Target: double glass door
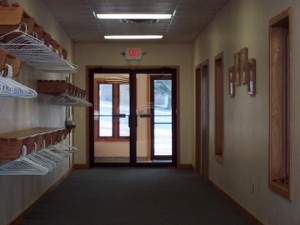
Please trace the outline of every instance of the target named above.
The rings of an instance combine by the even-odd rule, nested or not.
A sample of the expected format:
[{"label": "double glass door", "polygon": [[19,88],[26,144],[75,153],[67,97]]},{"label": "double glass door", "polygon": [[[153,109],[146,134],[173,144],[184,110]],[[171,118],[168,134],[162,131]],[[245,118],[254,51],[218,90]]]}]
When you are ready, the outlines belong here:
[{"label": "double glass door", "polygon": [[176,166],[176,114],[175,81],[176,75],[174,69],[154,70],[142,70],[102,69],[104,68],[92,72],[93,92],[93,118],[90,118],[90,122],[93,126],[93,144],[91,147],[91,161],[93,166],[102,165],[153,165]]}]

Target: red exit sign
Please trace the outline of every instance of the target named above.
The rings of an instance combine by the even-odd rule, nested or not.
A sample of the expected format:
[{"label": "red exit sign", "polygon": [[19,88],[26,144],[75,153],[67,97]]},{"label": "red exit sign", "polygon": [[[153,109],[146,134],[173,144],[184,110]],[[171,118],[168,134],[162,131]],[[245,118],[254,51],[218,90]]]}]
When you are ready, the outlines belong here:
[{"label": "red exit sign", "polygon": [[141,59],[142,57],[142,55],[141,48],[127,48],[126,51],[126,55],[125,53],[126,59]]}]

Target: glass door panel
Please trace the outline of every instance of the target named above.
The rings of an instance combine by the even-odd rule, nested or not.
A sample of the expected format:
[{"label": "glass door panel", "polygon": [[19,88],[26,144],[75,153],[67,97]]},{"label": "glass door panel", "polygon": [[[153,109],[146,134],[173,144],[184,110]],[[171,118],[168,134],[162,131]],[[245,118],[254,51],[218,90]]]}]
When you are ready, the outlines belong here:
[{"label": "glass door panel", "polygon": [[150,76],[146,74],[136,74],[136,108],[137,124],[136,147],[136,162],[141,163],[147,163],[151,162],[151,109],[152,107],[150,97]]},{"label": "glass door panel", "polygon": [[172,108],[172,75],[141,74],[137,74],[136,84],[137,96],[137,134],[136,157],[138,163],[168,163],[172,162],[173,146]]},{"label": "glass door panel", "polygon": [[99,128],[98,133],[99,137],[112,137],[113,135],[113,122],[112,118],[113,112],[113,101],[112,97],[113,95],[112,84],[105,84],[99,83],[99,108],[98,112],[99,112],[98,124]]},{"label": "glass door panel", "polygon": [[172,124],[154,124],[154,145],[153,158],[157,158],[160,156],[172,156]]},{"label": "glass door panel", "polygon": [[153,140],[154,144],[152,148],[152,160],[171,160],[173,146],[172,145],[173,142],[172,137],[173,130],[172,127],[172,83],[171,76],[164,75],[162,76],[153,76],[151,84],[152,88],[153,103],[153,122],[152,126]]},{"label": "glass door panel", "polygon": [[119,122],[119,136],[122,137],[129,137],[130,135],[129,121],[130,111],[130,107],[129,102],[130,104],[129,91],[129,83],[123,83],[125,84],[120,84],[119,89],[119,107],[118,111],[119,119],[118,124]]},{"label": "glass door panel", "polygon": [[94,148],[94,163],[130,163],[130,140],[129,117],[130,102],[129,93],[129,84],[128,82],[129,74],[94,74]]},{"label": "glass door panel", "polygon": [[94,119],[90,118],[90,124],[93,123],[93,132],[94,140],[91,147],[92,151],[90,157],[92,165],[123,165],[140,166],[154,164],[160,167],[159,163],[169,166],[176,166],[176,125],[175,110],[176,106],[175,95],[175,91],[176,70],[172,69],[136,69],[132,70],[99,68],[93,74],[93,79],[89,80],[89,84],[93,84],[93,110],[89,111],[94,115]]}]

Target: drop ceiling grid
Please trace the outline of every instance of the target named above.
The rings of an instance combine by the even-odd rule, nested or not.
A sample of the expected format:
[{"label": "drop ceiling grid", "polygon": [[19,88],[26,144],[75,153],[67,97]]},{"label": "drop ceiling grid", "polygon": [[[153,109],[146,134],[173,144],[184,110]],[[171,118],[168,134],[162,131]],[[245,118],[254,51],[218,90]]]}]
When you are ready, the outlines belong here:
[{"label": "drop ceiling grid", "polygon": [[[181,42],[185,43],[193,41],[201,31],[213,18],[217,13],[229,0],[142,0],[137,1],[135,0],[42,0],[48,9],[52,12],[54,16],[74,41],[83,42],[93,41],[106,42],[102,35],[125,34],[162,34],[166,36],[159,42]],[[137,13],[141,12],[152,13],[173,13],[176,8],[175,17],[169,21],[162,20],[155,24],[126,24],[122,23],[118,20],[114,21],[112,20],[100,21],[94,17],[93,12],[118,13],[133,12]]]}]

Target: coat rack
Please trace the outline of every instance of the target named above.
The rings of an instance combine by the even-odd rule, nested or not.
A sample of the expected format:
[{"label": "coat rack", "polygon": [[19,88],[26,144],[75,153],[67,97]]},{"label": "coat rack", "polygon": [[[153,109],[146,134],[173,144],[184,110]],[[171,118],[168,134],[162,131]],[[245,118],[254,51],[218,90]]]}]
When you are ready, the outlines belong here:
[{"label": "coat rack", "polygon": [[0,3],[0,47],[19,57],[29,65],[41,70],[60,72],[77,72],[77,66],[66,61],[67,55],[67,51],[63,48],[40,26],[35,22],[34,18],[30,17],[19,4],[15,3],[9,5],[6,0],[2,0]]},{"label": "coat rack", "polygon": [[33,98],[37,96],[37,95],[36,91],[26,86],[25,86],[14,80],[12,78],[17,76],[19,72],[21,63],[20,59],[1,49],[0,50],[0,96],[3,97],[8,97],[29,98]]},{"label": "coat rack", "polygon": [[75,152],[77,150],[74,146],[69,146],[63,142],[70,130],[63,128],[33,128],[31,129],[18,131],[5,133],[0,133],[0,159],[9,161],[0,166],[0,175],[45,175],[53,169],[59,164],[70,157],[70,154]]},{"label": "coat rack", "polygon": [[72,84],[67,82],[64,80],[38,80],[38,92],[55,96],[50,101],[51,105],[52,104],[67,106],[75,106],[88,107],[92,106],[92,104],[85,100],[86,91]]}]

